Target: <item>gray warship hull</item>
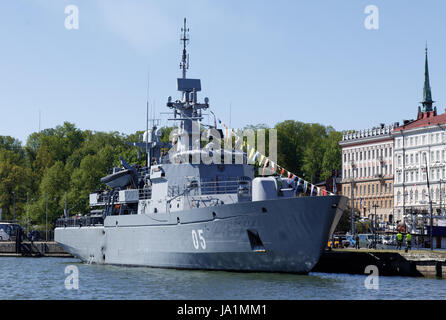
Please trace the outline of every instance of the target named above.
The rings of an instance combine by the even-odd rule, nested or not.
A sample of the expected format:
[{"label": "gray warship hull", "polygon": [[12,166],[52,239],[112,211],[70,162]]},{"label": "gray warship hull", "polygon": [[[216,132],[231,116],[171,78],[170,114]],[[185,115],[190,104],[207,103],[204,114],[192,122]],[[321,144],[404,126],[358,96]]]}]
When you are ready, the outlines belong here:
[{"label": "gray warship hull", "polygon": [[[274,134],[270,134],[268,157],[255,150],[263,147],[258,135],[256,147],[254,130],[246,130],[241,134],[230,133],[227,125],[225,140],[214,113],[214,125],[203,125],[203,112],[209,108],[209,98],[205,97],[202,104],[198,99],[198,94],[201,90],[201,79],[186,78],[186,71],[189,67],[186,45],[188,40],[185,18],[182,30],[183,51],[181,63],[182,77],[177,79],[177,90],[181,92],[181,99],[175,100],[168,96],[166,106],[174,112],[169,120],[176,121],[176,127],[170,131],[169,142],[161,142],[162,130],[153,122],[152,129],[145,132],[141,141],[131,144],[146,152],[146,167],[128,164],[121,156],[121,168],[114,168],[112,173],[100,180],[107,187],[90,194],[90,212],[69,217],[69,210],[64,210],[65,216],[56,222],[55,239],[66,251],[88,263],[192,269],[308,273],[317,262],[338,222],[345,207],[347,198],[333,195],[299,178],[282,168],[280,176],[275,172],[280,168],[276,163]],[[255,178],[255,167],[265,159],[262,172]]]},{"label": "gray warship hull", "polygon": [[55,240],[68,252],[85,262],[89,263],[188,269],[308,273],[317,262],[342,214],[347,198],[340,196],[328,196],[326,197],[306,197],[239,203],[160,214],[161,213],[114,216],[107,216],[103,225],[77,226],[59,227],[55,229]]}]

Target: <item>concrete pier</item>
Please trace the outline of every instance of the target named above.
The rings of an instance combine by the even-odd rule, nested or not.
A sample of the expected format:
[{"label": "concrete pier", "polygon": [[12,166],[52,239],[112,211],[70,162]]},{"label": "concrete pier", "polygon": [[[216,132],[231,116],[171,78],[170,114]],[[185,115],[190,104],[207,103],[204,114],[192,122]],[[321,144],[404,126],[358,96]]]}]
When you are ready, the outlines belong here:
[{"label": "concrete pier", "polygon": [[[57,257],[71,257],[71,255],[67,253],[55,242],[36,241],[32,243],[28,241],[24,241],[22,244],[32,249],[33,254],[28,256],[34,256]],[[18,253],[16,246],[16,241],[0,241],[0,256],[12,256],[10,257],[19,256],[23,256],[26,255],[22,253]]]},{"label": "concrete pier", "polygon": [[358,250],[350,249],[335,249],[324,253],[317,264],[311,272],[337,273],[358,274],[365,274],[365,268],[370,265],[374,265],[378,267],[379,275],[388,276],[432,277],[446,278],[446,252],[425,250],[413,250],[407,252],[395,250],[384,250],[362,249]]}]

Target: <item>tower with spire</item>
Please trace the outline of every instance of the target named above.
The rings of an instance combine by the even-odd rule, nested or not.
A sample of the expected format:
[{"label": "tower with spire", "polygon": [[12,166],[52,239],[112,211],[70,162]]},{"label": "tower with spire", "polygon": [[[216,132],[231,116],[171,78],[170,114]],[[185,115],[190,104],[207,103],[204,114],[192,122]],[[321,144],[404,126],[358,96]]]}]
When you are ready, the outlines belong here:
[{"label": "tower with spire", "polygon": [[434,101],[432,99],[432,94],[429,80],[428,59],[427,51],[428,51],[427,45],[426,43],[425,54],[425,75],[423,93],[423,101],[421,102],[422,106],[421,112],[430,112],[435,111],[432,106]]}]

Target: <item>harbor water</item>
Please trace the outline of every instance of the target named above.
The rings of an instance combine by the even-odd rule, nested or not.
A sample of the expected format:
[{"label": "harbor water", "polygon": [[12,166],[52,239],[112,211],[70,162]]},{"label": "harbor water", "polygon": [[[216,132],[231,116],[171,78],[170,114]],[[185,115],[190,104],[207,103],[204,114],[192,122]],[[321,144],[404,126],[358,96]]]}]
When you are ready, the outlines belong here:
[{"label": "harbor water", "polygon": [[[366,289],[367,275],[357,275],[312,273],[305,275],[270,273],[243,273],[216,271],[197,271],[136,267],[126,267],[103,265],[85,264],[74,258],[40,258],[0,257],[0,287],[0,299],[169,299],[190,299],[194,300],[209,299],[278,299],[357,299],[361,300],[370,299],[446,299],[446,280],[431,278],[385,277],[378,277],[378,288]],[[73,281],[75,275],[79,281]]]}]

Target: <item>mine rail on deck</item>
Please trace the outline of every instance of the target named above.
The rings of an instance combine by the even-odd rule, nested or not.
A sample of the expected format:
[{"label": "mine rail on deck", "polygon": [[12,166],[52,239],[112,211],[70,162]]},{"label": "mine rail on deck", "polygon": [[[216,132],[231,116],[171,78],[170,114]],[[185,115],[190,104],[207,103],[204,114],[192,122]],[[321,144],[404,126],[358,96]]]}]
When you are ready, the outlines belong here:
[{"label": "mine rail on deck", "polygon": [[56,227],[73,227],[92,226],[101,226],[104,224],[104,220],[102,216],[83,216],[83,217],[61,218],[56,221]]}]

